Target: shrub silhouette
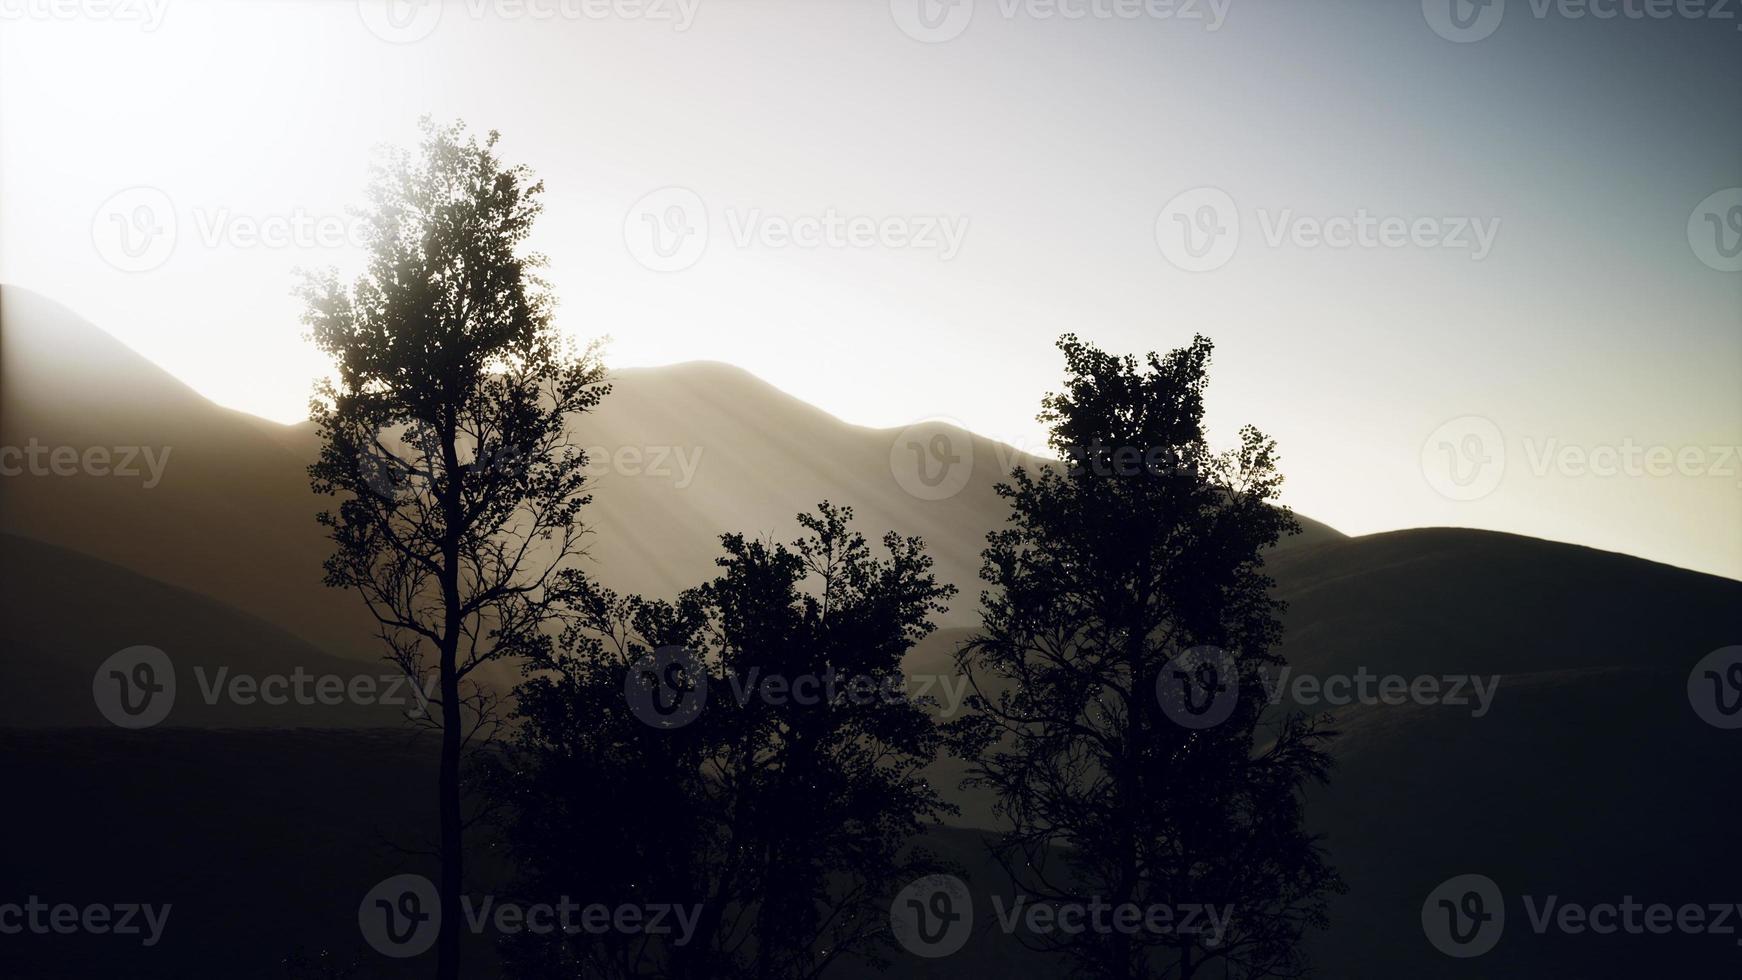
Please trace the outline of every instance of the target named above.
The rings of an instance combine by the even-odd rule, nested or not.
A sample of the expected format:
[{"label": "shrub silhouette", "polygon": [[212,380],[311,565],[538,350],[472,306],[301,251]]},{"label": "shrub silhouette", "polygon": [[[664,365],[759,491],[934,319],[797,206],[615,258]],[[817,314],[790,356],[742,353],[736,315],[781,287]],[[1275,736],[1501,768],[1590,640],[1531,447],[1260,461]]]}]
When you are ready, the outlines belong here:
[{"label": "shrub silhouette", "polygon": [[[922,700],[902,693],[901,657],[933,628],[928,619],[955,590],[936,582],[920,539],[885,535],[881,557],[850,527],[851,509],[825,503],[798,518],[806,533],[789,547],[725,534],[719,577],[666,603],[622,596],[579,582],[562,651],[534,664],[519,691],[521,727],[493,784],[508,816],[505,835],[529,896],[586,895],[588,901],[693,903],[702,906],[696,936],[681,947],[665,936],[524,937],[507,950],[519,970],[541,976],[813,979],[847,957],[875,961],[888,932],[888,895],[909,878],[933,869],[927,855],[906,850],[924,821],[950,810],[918,773],[941,749],[941,734]],[[679,724],[627,705],[634,686],[653,687],[668,706],[706,686],[705,702]]]}]

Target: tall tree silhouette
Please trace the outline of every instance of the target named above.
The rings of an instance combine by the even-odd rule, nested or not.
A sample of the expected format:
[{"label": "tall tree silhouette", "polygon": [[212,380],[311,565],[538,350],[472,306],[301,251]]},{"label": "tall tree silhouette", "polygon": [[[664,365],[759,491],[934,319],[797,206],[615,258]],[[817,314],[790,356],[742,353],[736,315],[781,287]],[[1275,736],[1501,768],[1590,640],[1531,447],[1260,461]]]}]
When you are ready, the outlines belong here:
[{"label": "tall tree silhouette", "polygon": [[1059,342],[1067,370],[1065,390],[1044,398],[1040,417],[1064,466],[1014,473],[997,491],[1010,505],[1009,526],[990,535],[984,558],[983,626],[958,652],[958,665],[972,682],[971,714],[951,727],[957,748],[970,763],[970,783],[990,788],[1013,828],[999,843],[998,855],[1018,886],[1039,901],[1175,906],[1200,903],[1234,908],[1228,935],[1109,929],[1021,937],[1030,945],[1067,954],[1087,976],[1192,978],[1207,962],[1221,961],[1228,976],[1284,974],[1304,968],[1298,949],[1302,929],[1323,923],[1324,895],[1339,884],[1301,823],[1300,789],[1329,770],[1321,744],[1331,733],[1297,716],[1266,724],[1261,670],[1278,663],[1279,607],[1262,572],[1263,551],[1298,525],[1274,502],[1280,486],[1273,443],[1249,426],[1232,452],[1211,453],[1203,429],[1203,398],[1212,346],[1203,336],[1163,357],[1115,357],[1066,334]]},{"label": "tall tree silhouette", "polygon": [[504,165],[495,154],[495,131],[481,143],[458,125],[439,127],[425,119],[418,153],[394,152],[374,169],[365,221],[367,270],[347,289],[332,272],[309,276],[302,287],[312,340],[335,361],[336,377],[320,384],[310,409],[324,445],[310,473],[314,491],[340,497],[337,509],[321,514],[335,547],[326,564],[326,584],[357,591],[374,616],[390,659],[420,686],[434,678],[428,723],[440,729],[439,830],[441,920],[437,976],[458,978],[463,872],[462,753],[494,732],[496,698],[469,678],[482,664],[502,656],[539,656],[547,648],[557,575],[580,554],[579,510],[587,501],[583,454],[564,435],[569,416],[592,409],[607,391],[594,349],[578,352],[551,327],[552,301],[534,271],[541,261],[522,244],[541,209],[542,186],[525,167]]},{"label": "tall tree silhouette", "polygon": [[[634,896],[702,904],[701,927],[687,949],[644,937],[526,937],[512,952],[529,975],[787,980],[819,977],[848,956],[875,962],[888,931],[887,898],[894,884],[933,869],[926,854],[906,847],[925,821],[949,810],[919,774],[942,746],[926,700],[907,694],[900,665],[905,652],[934,628],[928,618],[955,589],[936,582],[921,540],[886,534],[881,556],[850,526],[851,510],[826,503],[798,518],[806,533],[790,547],[725,534],[720,576],[667,605],[577,584],[574,623],[561,654],[537,665],[520,691],[521,728],[502,781],[511,848],[529,893]],[[698,682],[708,691],[696,715],[670,727],[626,709],[626,684],[679,703]],[[678,675],[649,660],[657,649],[686,646]],[[612,786],[611,802],[599,805],[597,786]]]}]

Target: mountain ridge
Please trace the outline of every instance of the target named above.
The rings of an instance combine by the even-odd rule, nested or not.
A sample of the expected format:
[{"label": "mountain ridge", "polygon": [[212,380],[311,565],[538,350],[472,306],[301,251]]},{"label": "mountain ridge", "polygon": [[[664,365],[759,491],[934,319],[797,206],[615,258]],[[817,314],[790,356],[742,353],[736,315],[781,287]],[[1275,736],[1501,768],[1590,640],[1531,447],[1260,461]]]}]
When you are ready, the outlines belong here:
[{"label": "mountain ridge", "polygon": [[[320,586],[328,545],[313,516],[329,502],[309,492],[306,469],[319,449],[311,423],[286,425],[220,407],[65,307],[27,289],[0,286],[0,446],[37,439],[52,445],[158,447],[167,458],[162,486],[88,475],[0,481],[0,530],[54,543],[201,593],[289,629],[324,649],[355,657],[371,655],[373,626],[358,604]],[[665,596],[713,577],[720,534],[736,532],[786,539],[799,533],[794,516],[826,498],[852,506],[868,537],[890,530],[925,538],[940,578],[974,594],[985,533],[1002,523],[1004,510],[993,489],[1012,465],[1041,466],[1046,461],[938,420],[900,431],[851,425],[732,364],[701,361],[615,372],[605,406],[577,420],[574,442],[599,447],[593,504],[586,511],[593,567],[613,589]],[[955,492],[936,499],[900,471],[903,433],[910,441],[942,437],[958,458]],[[1305,518],[1306,540],[1341,539],[1339,532]],[[965,625],[968,614],[955,610],[942,622]]]}]

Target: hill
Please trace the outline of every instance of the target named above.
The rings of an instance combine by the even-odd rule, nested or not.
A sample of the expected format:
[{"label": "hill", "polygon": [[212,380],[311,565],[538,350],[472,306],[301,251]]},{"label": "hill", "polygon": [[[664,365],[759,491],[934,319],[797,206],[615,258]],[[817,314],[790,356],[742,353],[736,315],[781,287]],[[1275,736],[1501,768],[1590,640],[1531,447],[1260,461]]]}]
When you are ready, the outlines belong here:
[{"label": "hill", "polygon": [[[214,955],[249,975],[268,975],[292,946],[354,946],[354,894],[407,859],[392,848],[425,827],[428,748],[405,733],[357,729],[399,722],[381,709],[206,704],[185,672],[381,674],[369,622],[352,597],[320,586],[321,538],[303,470],[315,447],[309,426],[278,426],[216,407],[51,301],[0,288],[0,446],[160,447],[161,478],[54,474],[0,479],[0,611],[9,627],[4,679],[18,696],[0,740],[29,806],[9,810],[6,879],[73,892],[106,886],[183,902],[199,936],[150,961],[93,944],[31,944],[25,976],[79,976],[125,964],[135,976],[179,976]],[[1307,812],[1351,890],[1332,905],[1333,929],[1312,941],[1320,976],[1606,976],[1733,971],[1738,949],[1720,937],[1532,936],[1517,896],[1557,894],[1576,901],[1732,902],[1742,863],[1729,843],[1742,789],[1734,775],[1737,733],[1705,726],[1687,705],[1687,672],[1708,651],[1734,643],[1742,583],[1588,548],[1468,529],[1428,528],[1351,538],[1309,521],[1305,532],[1272,552],[1267,569],[1287,606],[1283,647],[1292,678],[1431,678],[1440,691],[1462,678],[1463,703],[1282,697],[1277,707],[1329,713],[1340,730],[1332,785],[1315,791]],[[979,545],[1003,513],[991,488],[1007,467],[1040,461],[940,423],[905,432],[852,427],[728,365],[700,363],[620,372],[603,410],[577,421],[576,441],[601,448],[592,555],[597,573],[615,587],[663,595],[710,575],[718,534],[729,529],[791,538],[793,514],[826,497],[855,506],[861,528],[924,535],[944,578],[964,588],[948,618],[906,661],[910,676],[957,680],[952,655],[975,622]],[[91,676],[110,653],[141,643],[169,651],[181,682],[174,715],[164,729],[26,731],[35,726],[100,725]],[[1475,964],[1440,956],[1421,933],[1420,903],[1438,882],[1469,871],[1490,875],[1514,901],[1504,942]],[[999,825],[990,799],[958,790],[964,764],[943,759],[927,775],[964,808],[960,822],[929,837],[970,871],[977,901],[1006,886],[984,859],[984,835]],[[1057,970],[982,932],[958,960],[900,963],[895,975],[1055,975]],[[955,492],[941,497],[907,465],[956,458]],[[230,878],[256,883],[291,881],[255,906],[230,901]]]},{"label": "hill", "polygon": [[[154,483],[140,452],[137,477],[51,474],[0,480],[0,531],[58,544],[211,597],[275,624],[336,655],[373,659],[373,624],[353,597],[323,588],[321,564],[329,548],[313,516],[328,502],[310,493],[305,469],[318,450],[311,425],[282,426],[218,407],[57,303],[18,287],[0,287],[0,446],[142,447],[163,463]],[[732,366],[702,362],[616,372],[613,392],[599,410],[575,420],[574,440],[594,451],[595,501],[583,516],[592,529],[590,570],[616,589],[664,596],[713,576],[719,534],[735,531],[790,539],[798,534],[794,516],[826,498],[853,506],[859,527],[876,536],[891,529],[924,537],[942,578],[965,591],[945,625],[971,624],[983,536],[1003,521],[1004,509],[992,488],[1012,467],[1041,465],[1037,458],[944,423],[928,423],[911,430],[870,430],[845,423]],[[913,467],[944,465],[929,454],[934,446],[952,463],[943,488],[957,491],[935,500]],[[1287,550],[1343,537],[1324,525],[1304,520],[1305,532],[1287,542]]]},{"label": "hill", "polygon": [[[119,651],[143,644],[167,652],[177,683],[165,724],[207,727],[404,727],[404,711],[422,711],[418,696],[395,676],[398,670],[383,662],[372,664],[327,654],[274,625],[203,596],[67,549],[0,533],[0,621],[6,622],[6,689],[24,693],[9,704],[6,723],[11,726],[106,725],[93,696],[93,680],[101,664]],[[268,682],[258,693],[248,685]]]}]

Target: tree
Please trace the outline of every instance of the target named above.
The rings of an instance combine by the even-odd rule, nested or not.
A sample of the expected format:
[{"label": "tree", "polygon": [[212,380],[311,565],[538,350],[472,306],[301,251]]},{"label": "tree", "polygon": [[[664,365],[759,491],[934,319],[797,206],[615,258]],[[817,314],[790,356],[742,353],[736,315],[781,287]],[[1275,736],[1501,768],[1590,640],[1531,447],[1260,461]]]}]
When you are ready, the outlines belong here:
[{"label": "tree", "polygon": [[325,565],[327,585],[357,591],[376,620],[390,660],[421,688],[434,677],[426,721],[441,732],[438,800],[441,868],[438,977],[458,978],[463,872],[462,754],[495,733],[498,698],[470,675],[497,657],[537,657],[547,650],[559,575],[581,554],[579,512],[588,499],[583,454],[566,437],[570,416],[592,410],[607,391],[594,347],[580,353],[559,337],[551,322],[552,301],[535,271],[542,259],[523,250],[544,189],[523,166],[505,166],[495,154],[495,131],[480,144],[459,125],[439,127],[424,119],[419,153],[393,152],[374,170],[365,222],[367,269],[347,290],[332,272],[306,277],[302,291],[312,340],[335,363],[336,377],[320,383],[310,407],[323,447],[309,474],[315,492],[339,497],[338,507],[319,516],[335,547]]},{"label": "tree", "polygon": [[[674,605],[618,595],[591,582],[577,582],[559,652],[525,664],[527,677],[516,690],[516,735],[486,768],[489,793],[496,802],[506,856],[515,870],[513,885],[523,906],[567,900],[579,906],[666,903],[703,909],[702,925],[686,943],[668,934],[521,933],[501,943],[512,975],[530,978],[706,978],[727,976],[725,941],[715,941],[722,919],[713,903],[733,889],[723,794],[707,775],[728,727],[719,704],[679,725],[655,728],[626,707],[626,686],[656,650],[686,650],[697,646],[705,615],[691,592]],[[690,689],[710,682],[696,661],[679,664],[699,669],[696,676],[662,678]]]},{"label": "tree", "polygon": [[882,542],[889,558],[875,558],[863,536],[849,530],[852,510],[823,503],[815,514],[798,516],[808,534],[787,550],[727,535],[722,575],[702,591],[712,616],[714,650],[726,674],[763,692],[745,700],[723,768],[751,846],[749,875],[759,908],[752,977],[814,979],[844,954],[866,952],[887,930],[886,896],[896,882],[916,876],[927,857],[900,858],[901,848],[921,829],[922,821],[949,810],[919,773],[941,749],[941,735],[923,700],[906,695],[901,662],[908,649],[935,629],[929,618],[956,589],[936,582],[920,539],[887,533]]},{"label": "tree", "polygon": [[1273,442],[1249,426],[1236,450],[1212,454],[1203,428],[1203,398],[1212,346],[1203,336],[1164,357],[1114,357],[1066,334],[1059,342],[1068,370],[1064,392],[1044,397],[1040,417],[1065,465],[1014,473],[997,491],[1010,505],[1009,525],[989,535],[983,563],[982,627],[958,652],[958,666],[970,680],[969,715],[951,726],[956,750],[970,762],[970,784],[991,789],[1011,827],[996,852],[1018,887],[1040,902],[1148,907],[1199,904],[1235,909],[1232,930],[1223,936],[1174,930],[1095,929],[1020,937],[1028,945],[1069,955],[1086,975],[1114,978],[1193,976],[1208,962],[1221,960],[1227,975],[1270,975],[1303,969],[1298,947],[1303,928],[1323,925],[1326,893],[1341,886],[1301,824],[1301,789],[1329,772],[1322,721],[1265,719],[1262,671],[1282,662],[1270,649],[1280,639],[1279,605],[1261,568],[1265,550],[1299,526],[1275,501],[1281,484]]},{"label": "tree", "polygon": [[[928,855],[906,848],[924,821],[950,811],[919,774],[941,749],[941,733],[927,710],[932,701],[907,694],[900,662],[955,588],[936,583],[921,540],[886,534],[882,558],[850,526],[851,510],[824,502],[815,513],[798,515],[806,534],[789,548],[725,534],[720,576],[667,605],[578,584],[563,653],[536,665],[518,692],[522,724],[501,779],[510,848],[527,892],[544,895],[630,896],[701,904],[700,928],[685,949],[651,938],[526,937],[512,953],[528,975],[789,980],[819,977],[847,956],[873,960],[887,935],[887,897],[894,884],[931,869]],[[626,690],[639,686],[674,702],[703,686],[697,712],[674,723],[625,708]],[[672,675],[653,655],[680,647],[681,671]],[[599,806],[593,786],[612,786],[610,806]]]}]

